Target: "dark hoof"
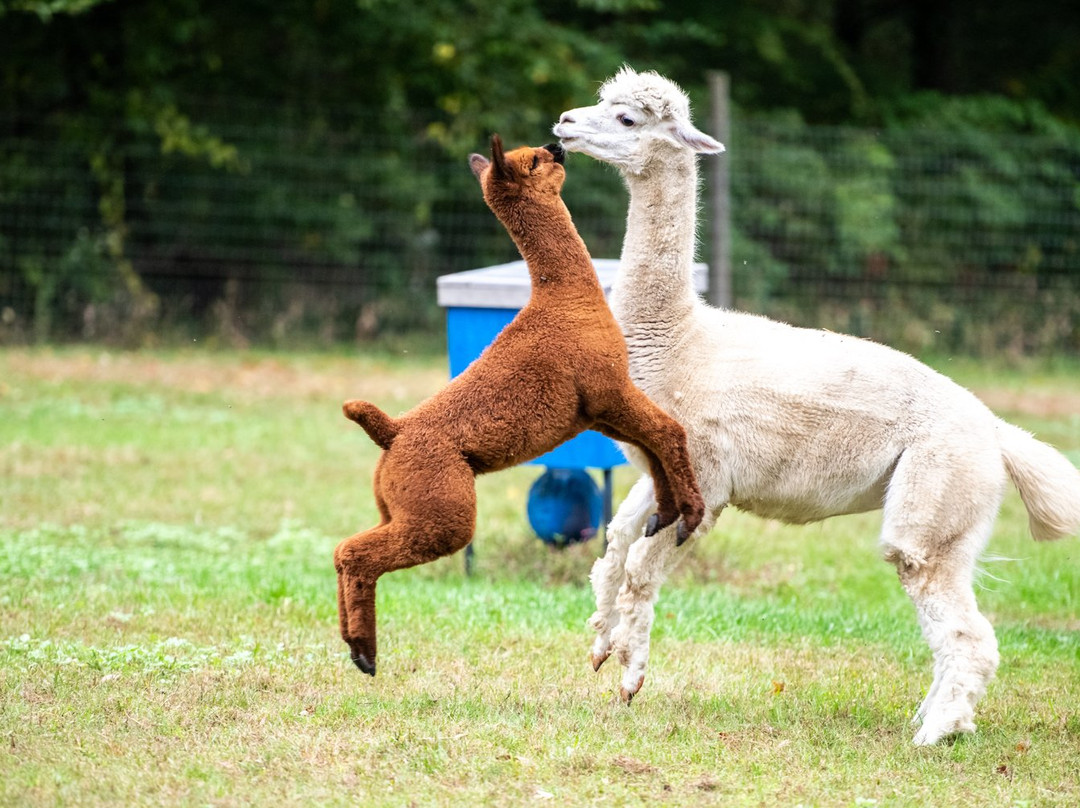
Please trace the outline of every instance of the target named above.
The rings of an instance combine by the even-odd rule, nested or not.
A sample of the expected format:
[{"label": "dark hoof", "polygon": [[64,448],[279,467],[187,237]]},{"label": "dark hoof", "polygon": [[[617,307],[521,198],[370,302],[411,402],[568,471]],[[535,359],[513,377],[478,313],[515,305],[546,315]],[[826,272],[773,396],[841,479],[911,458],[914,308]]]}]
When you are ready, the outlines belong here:
[{"label": "dark hoof", "polygon": [[620,687],[620,698],[622,702],[628,705],[630,704],[634,697],[640,690],[644,681],[644,673],[638,680],[632,691],[624,687]]},{"label": "dark hoof", "polygon": [[601,655],[590,655],[590,659],[594,672],[598,671],[603,663],[609,658],[610,652],[609,650],[608,652]]},{"label": "dark hoof", "polygon": [[375,663],[369,662],[365,655],[361,654],[350,657],[358,669],[364,673],[374,677],[376,673],[376,667]]},{"label": "dark hoof", "polygon": [[650,537],[656,534],[659,529],[660,518],[658,513],[654,513],[648,520],[645,531],[645,537]]},{"label": "dark hoof", "polygon": [[676,532],[676,546],[678,547],[685,543],[685,541],[689,538],[691,531],[684,520],[680,520],[677,525]]}]

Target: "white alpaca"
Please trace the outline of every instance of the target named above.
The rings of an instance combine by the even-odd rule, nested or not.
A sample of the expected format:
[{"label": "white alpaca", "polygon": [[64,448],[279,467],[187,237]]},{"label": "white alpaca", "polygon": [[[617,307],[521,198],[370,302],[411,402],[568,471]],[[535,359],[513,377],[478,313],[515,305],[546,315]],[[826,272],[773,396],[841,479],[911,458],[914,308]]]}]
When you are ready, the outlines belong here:
[{"label": "white alpaca", "polygon": [[[805,523],[836,515],[884,508],[880,551],[896,567],[934,657],[934,681],[915,715],[917,744],[932,744],[949,735],[974,731],[974,708],[999,663],[992,625],[979,613],[972,588],[973,569],[991,531],[1008,477],[1020,491],[1036,540],[1054,539],[1080,530],[1080,473],[1062,454],[994,416],[973,394],[907,355],[873,342],[824,331],[796,328],[757,316],[712,308],[696,297],[691,281],[697,199],[696,153],[718,153],[724,147],[692,126],[688,98],[674,83],[656,74],[623,69],[601,87],[598,105],[566,111],[553,130],[565,146],[619,168],[630,190],[627,230],[611,305],[628,343],[631,375],[643,391],[684,425],[708,514],[694,537],[705,534],[726,505],[790,523]],[[672,528],[647,536],[646,519],[656,508],[647,474],[634,486],[608,528],[608,549],[590,574],[598,609],[589,622],[597,632],[591,660],[597,669],[614,649],[624,667],[621,694],[628,702],[643,685],[654,606],[662,580],[691,544],[678,545]],[[648,469],[632,447],[623,448],[638,468]]]}]

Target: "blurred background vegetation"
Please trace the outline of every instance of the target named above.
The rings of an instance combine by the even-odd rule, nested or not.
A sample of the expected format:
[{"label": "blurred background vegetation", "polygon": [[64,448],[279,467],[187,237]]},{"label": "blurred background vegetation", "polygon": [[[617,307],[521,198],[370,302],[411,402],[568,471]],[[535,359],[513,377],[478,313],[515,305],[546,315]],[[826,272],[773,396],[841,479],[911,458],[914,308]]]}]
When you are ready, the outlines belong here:
[{"label": "blurred background vegetation", "polygon": [[[497,131],[512,143],[544,143],[561,110],[591,103],[600,82],[622,64],[661,71],[688,89],[700,124],[707,127],[706,71],[724,69],[732,78],[733,128],[729,149],[736,305],[792,321],[871,336],[915,352],[1014,355],[1080,353],[1080,5],[1063,0],[1008,3],[998,0],[774,0],[716,3],[681,0],[413,0],[334,0],[218,3],[199,0],[0,0],[0,343],[88,340],[135,346],[195,339],[222,345],[331,345],[403,334],[443,339],[433,280],[441,274],[514,259],[514,247],[481,200],[465,159]],[[627,195],[613,171],[575,155],[564,195],[595,257],[618,255]]]}]

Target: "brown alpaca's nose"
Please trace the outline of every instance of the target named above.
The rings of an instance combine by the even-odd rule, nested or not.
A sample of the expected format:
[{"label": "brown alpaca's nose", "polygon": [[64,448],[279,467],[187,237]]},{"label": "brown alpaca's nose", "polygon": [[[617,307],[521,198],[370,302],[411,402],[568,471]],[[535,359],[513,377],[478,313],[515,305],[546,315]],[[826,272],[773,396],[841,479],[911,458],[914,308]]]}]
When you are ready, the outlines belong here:
[{"label": "brown alpaca's nose", "polygon": [[544,146],[543,148],[547,151],[552,154],[555,162],[559,164],[563,164],[565,160],[565,150],[557,143],[552,143]]},{"label": "brown alpaca's nose", "polygon": [[563,112],[560,118],[559,123],[574,123],[576,122],[574,118],[570,112]]}]

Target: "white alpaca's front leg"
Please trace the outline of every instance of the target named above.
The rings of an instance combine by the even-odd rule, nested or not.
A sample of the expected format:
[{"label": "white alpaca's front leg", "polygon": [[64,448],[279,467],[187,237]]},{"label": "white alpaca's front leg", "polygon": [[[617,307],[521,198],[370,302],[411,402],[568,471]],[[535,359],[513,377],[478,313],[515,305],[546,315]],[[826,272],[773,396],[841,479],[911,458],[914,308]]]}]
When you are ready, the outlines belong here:
[{"label": "white alpaca's front leg", "polygon": [[631,547],[625,565],[625,579],[617,600],[620,621],[612,637],[613,645],[621,664],[625,667],[620,694],[623,701],[629,702],[642,687],[648,663],[651,628],[654,620],[654,604],[658,596],[660,587],[671,570],[683,559],[698,536],[706,534],[715,522],[715,515],[708,512],[701,525],[682,546],[676,546],[676,531],[674,526],[666,528],[653,536],[641,539]]},{"label": "white alpaca's front leg", "polygon": [[588,622],[597,634],[592,648],[591,659],[594,670],[598,670],[612,651],[611,632],[619,624],[619,614],[616,608],[616,600],[624,580],[624,566],[630,546],[641,537],[648,517],[655,511],[656,506],[652,478],[646,474],[636,482],[616,513],[606,531],[607,548],[605,554],[594,562],[590,577],[596,601],[596,610]]}]

